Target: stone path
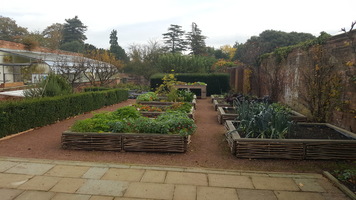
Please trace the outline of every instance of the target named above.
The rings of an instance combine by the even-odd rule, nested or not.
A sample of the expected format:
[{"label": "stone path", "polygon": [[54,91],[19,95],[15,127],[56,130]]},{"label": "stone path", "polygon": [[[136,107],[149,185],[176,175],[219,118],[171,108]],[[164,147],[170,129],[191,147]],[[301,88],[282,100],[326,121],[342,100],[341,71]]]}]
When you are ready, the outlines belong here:
[{"label": "stone path", "polygon": [[149,199],[172,200],[275,200],[296,200],[349,199],[320,174],[310,173],[278,173],[266,172],[234,171],[199,168],[185,168],[156,166],[124,165],[108,163],[48,160],[0,157],[0,200],[127,200]]}]

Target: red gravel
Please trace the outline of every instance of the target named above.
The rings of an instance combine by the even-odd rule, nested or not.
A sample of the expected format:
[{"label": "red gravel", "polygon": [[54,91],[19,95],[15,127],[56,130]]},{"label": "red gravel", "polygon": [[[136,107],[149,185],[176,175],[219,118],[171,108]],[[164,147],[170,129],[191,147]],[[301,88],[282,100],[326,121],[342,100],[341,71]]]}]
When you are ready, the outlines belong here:
[{"label": "red gravel", "polygon": [[[198,128],[196,133],[191,138],[192,141],[186,153],[156,153],[134,152],[122,152],[88,151],[66,150],[61,149],[61,133],[66,130],[73,124],[75,120],[88,118],[92,116],[92,113],[83,114],[48,126],[38,128],[17,136],[4,140],[0,140],[0,156],[46,159],[69,160],[120,163],[125,164],[159,165],[163,165],[187,167],[202,167],[211,168],[262,171],[278,171],[301,172],[319,172],[322,170],[335,168],[338,161],[318,161],[278,160],[258,159],[260,160],[239,159],[231,155],[228,147],[223,135],[225,131],[224,126],[217,123],[217,114],[214,110],[210,98],[198,100],[195,116]],[[106,111],[112,111],[120,107],[134,103],[134,100],[129,100],[124,102],[95,111],[95,112]]]}]

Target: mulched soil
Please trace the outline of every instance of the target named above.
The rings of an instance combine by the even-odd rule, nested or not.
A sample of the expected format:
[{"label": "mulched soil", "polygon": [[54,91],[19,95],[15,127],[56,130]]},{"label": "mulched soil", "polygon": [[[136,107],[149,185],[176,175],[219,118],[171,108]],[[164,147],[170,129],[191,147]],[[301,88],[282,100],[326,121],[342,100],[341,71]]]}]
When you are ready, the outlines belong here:
[{"label": "mulched soil", "polygon": [[316,125],[310,126],[311,125],[306,126],[302,125],[297,125],[292,128],[291,133],[286,136],[286,138],[297,139],[320,139],[341,140],[354,140],[353,138],[349,137],[348,137],[329,127],[320,125]]},{"label": "mulched soil", "polygon": [[[124,164],[156,165],[165,166],[194,167],[260,171],[277,171],[300,172],[318,172],[335,169],[340,164],[345,164],[345,161],[324,161],[302,160],[239,159],[232,155],[224,138],[225,128],[217,122],[217,114],[213,107],[210,98],[206,99],[199,99],[197,103],[197,108],[195,115],[197,130],[191,139],[187,153],[156,153],[134,152],[117,152],[95,151],[89,151],[67,150],[61,149],[61,133],[66,130],[77,120],[91,117],[92,113],[83,114],[48,126],[38,128],[5,140],[0,140],[0,156],[45,159],[70,160],[119,163]],[[120,107],[135,103],[134,99],[111,106],[103,108],[93,112],[112,111]]]}]

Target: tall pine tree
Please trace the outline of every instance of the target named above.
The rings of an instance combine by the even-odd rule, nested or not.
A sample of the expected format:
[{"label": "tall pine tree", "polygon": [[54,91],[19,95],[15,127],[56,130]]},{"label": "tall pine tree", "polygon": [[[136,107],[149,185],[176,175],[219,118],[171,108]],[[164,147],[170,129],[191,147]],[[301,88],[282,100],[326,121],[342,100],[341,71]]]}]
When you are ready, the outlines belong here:
[{"label": "tall pine tree", "polygon": [[193,22],[192,25],[192,31],[187,33],[187,38],[189,46],[190,51],[191,49],[191,54],[196,55],[202,55],[206,54],[206,47],[205,40],[207,37],[201,34],[202,31],[198,28],[197,24]]},{"label": "tall pine tree", "polygon": [[114,55],[116,59],[126,62],[128,61],[128,57],[125,51],[118,43],[117,30],[112,30],[110,34],[110,39],[109,44],[110,42],[110,52]]},{"label": "tall pine tree", "polygon": [[185,33],[186,32],[181,29],[181,26],[171,24],[169,28],[168,27],[168,32],[163,34],[163,39],[165,40],[164,42],[166,45],[167,50],[171,52],[172,53],[182,53],[182,52],[187,50],[187,43],[185,39],[183,37]]},{"label": "tall pine tree", "polygon": [[85,35],[85,31],[87,30],[87,26],[86,26],[79,20],[78,16],[73,17],[75,18],[65,20],[66,22],[63,26],[62,39],[62,43],[60,47],[60,49],[69,51],[78,52],[82,52],[84,49],[84,42],[87,38]]}]

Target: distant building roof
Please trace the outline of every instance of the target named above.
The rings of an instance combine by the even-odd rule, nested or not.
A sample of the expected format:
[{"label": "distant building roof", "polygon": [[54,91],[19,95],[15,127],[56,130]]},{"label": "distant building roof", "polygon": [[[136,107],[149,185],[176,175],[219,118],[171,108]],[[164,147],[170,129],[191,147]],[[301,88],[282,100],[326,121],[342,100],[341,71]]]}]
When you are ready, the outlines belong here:
[{"label": "distant building roof", "polygon": [[20,97],[24,97],[24,90],[16,90],[12,91],[0,92],[0,95],[9,96]]},{"label": "distant building roof", "polygon": [[57,53],[41,52],[30,51],[24,50],[12,49],[8,49],[0,48],[0,51],[13,54],[20,56],[29,58],[34,60],[34,62],[44,62],[51,66],[53,66],[55,62],[60,60],[60,59],[64,60],[63,59],[67,60],[69,64],[76,58],[83,57],[81,56],[75,55],[61,54]]}]

